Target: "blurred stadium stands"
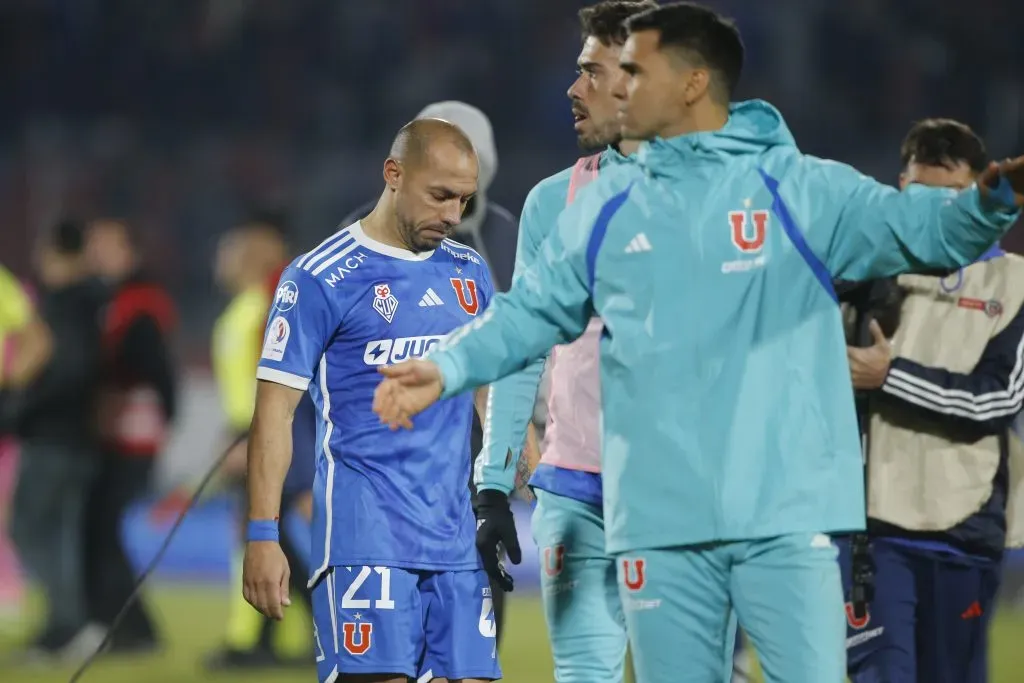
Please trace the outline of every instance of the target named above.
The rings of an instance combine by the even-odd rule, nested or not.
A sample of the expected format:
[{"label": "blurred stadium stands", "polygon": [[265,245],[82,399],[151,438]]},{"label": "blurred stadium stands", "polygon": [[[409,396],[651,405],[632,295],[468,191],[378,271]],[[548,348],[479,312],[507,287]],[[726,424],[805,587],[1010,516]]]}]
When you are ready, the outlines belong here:
[{"label": "blurred stadium stands", "polygon": [[[567,165],[575,153],[565,95],[577,51],[575,12],[582,1],[510,2],[503,0],[377,0],[373,2],[193,0],[10,0],[0,3],[0,244],[4,262],[24,269],[32,233],[66,212],[113,211],[127,216],[145,235],[145,245],[185,306],[184,342],[192,359],[205,360],[209,325],[220,303],[211,293],[210,264],[215,236],[255,204],[280,203],[293,209],[297,246],[318,240],[343,214],[378,191],[380,161],[392,132],[431,100],[459,98],[479,106],[493,118],[501,161],[491,198],[508,207],[517,208],[534,181]],[[1020,149],[1024,127],[1024,17],[1016,0],[959,2],[860,0],[720,0],[714,4],[738,19],[750,54],[741,95],[768,98],[782,109],[805,151],[849,162],[880,178],[896,178],[899,140],[913,119],[938,115],[962,118],[983,133],[996,156]]]}]

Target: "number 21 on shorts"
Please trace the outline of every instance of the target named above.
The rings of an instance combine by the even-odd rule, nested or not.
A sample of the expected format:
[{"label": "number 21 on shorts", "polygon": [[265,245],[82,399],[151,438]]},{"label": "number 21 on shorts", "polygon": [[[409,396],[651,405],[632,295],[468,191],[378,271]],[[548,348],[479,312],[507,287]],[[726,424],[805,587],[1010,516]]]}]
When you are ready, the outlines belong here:
[{"label": "number 21 on shorts", "polygon": [[[358,656],[366,653],[372,646],[373,623],[368,621],[361,621],[362,615],[357,611],[370,609],[385,610],[395,610],[395,604],[391,597],[391,569],[387,567],[376,567],[362,566],[341,597],[340,610],[357,610],[352,616],[357,621],[345,621],[341,623],[342,645],[349,654]],[[373,571],[380,576],[379,596],[372,600],[368,597],[356,597]],[[356,568],[346,568],[350,573]]]},{"label": "number 21 on shorts", "polygon": [[[361,566],[357,575],[343,595],[340,605],[341,609],[371,609],[371,599],[356,599],[355,596],[372,572],[370,566]],[[380,575],[380,597],[373,602],[373,607],[377,609],[388,610],[395,608],[395,602],[390,598],[391,587],[391,569],[387,567],[374,567],[372,571]]]}]

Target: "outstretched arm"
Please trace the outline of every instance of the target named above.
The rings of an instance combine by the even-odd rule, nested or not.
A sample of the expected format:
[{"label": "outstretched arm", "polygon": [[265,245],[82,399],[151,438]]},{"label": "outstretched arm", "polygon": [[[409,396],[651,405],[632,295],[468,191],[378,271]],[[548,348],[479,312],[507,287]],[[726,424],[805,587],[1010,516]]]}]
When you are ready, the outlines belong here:
[{"label": "outstretched arm", "polygon": [[[992,166],[979,179],[977,185],[963,191],[913,186],[902,192],[874,180],[843,164],[804,156],[786,179],[775,185],[778,205],[806,204],[812,207],[808,226],[794,226],[806,233],[809,244],[834,278],[858,281],[890,276],[905,272],[963,267],[975,261],[1014,224],[1024,203],[1024,157]],[[767,178],[770,189],[775,180]]]},{"label": "outstretched arm", "polygon": [[582,334],[594,312],[591,297],[594,263],[606,225],[628,198],[628,188],[588,215],[581,207],[586,202],[578,201],[561,213],[557,230],[543,243],[541,259],[504,295],[498,295],[488,310],[477,320],[452,333],[441,346],[441,350],[423,361],[409,361],[380,369],[389,379],[380,384],[375,394],[374,409],[392,428],[411,427],[411,416],[425,409],[440,397],[449,397],[495,381],[525,367],[530,362],[543,356],[552,346],[574,340]]}]

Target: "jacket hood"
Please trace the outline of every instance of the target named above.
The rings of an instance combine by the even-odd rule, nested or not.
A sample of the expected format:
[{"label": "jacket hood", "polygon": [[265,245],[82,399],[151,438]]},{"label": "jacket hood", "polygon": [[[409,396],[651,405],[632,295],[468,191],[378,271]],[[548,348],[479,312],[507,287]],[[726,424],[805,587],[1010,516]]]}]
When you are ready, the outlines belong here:
[{"label": "jacket hood", "polygon": [[650,172],[659,175],[682,175],[687,173],[687,164],[700,159],[725,161],[732,157],[761,153],[773,147],[784,146],[795,147],[796,143],[781,114],[773,105],[761,100],[750,100],[730,105],[728,122],[719,130],[687,134],[667,139],[656,138],[642,144],[637,154],[639,163]]},{"label": "jacket hood", "polygon": [[416,119],[435,118],[446,120],[462,129],[476,148],[479,164],[478,192],[485,193],[494,179],[498,165],[496,146],[491,123],[486,115],[476,107],[459,101],[443,101],[428,105],[415,117]]}]

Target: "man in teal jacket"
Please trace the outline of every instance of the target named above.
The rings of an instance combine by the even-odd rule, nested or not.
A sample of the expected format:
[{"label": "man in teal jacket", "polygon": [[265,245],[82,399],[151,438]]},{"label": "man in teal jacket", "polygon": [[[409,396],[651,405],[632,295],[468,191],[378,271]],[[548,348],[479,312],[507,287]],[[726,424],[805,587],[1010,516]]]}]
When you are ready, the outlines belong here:
[{"label": "man in teal jacket", "polygon": [[861,457],[842,327],[831,279],[863,280],[913,270],[964,266],[974,261],[1014,223],[1024,202],[1024,157],[988,167],[975,186],[962,192],[921,187],[899,192],[838,163],[801,155],[777,110],[760,100],[728,105],[741,70],[743,49],[736,27],[704,7],[683,2],[634,16],[620,62],[629,75],[622,110],[623,136],[644,139],[636,163],[608,168],[565,209],[535,264],[477,320],[454,333],[430,359],[391,366],[375,397],[375,409],[391,426],[411,428],[411,416],[435,402],[518,371],[553,346],[581,336],[593,313],[606,325],[601,344],[604,500],[607,551],[615,555],[638,683],[712,681],[721,671],[730,604],[753,643],[770,683],[842,683],[845,675],[845,620],[836,551],[827,534],[864,528]]}]

